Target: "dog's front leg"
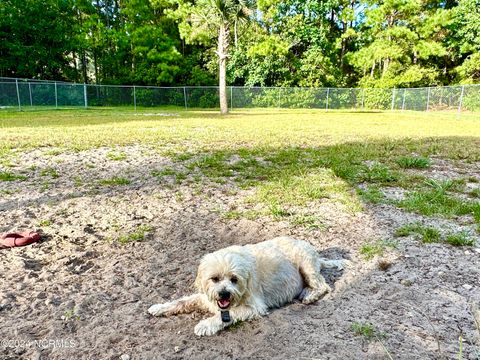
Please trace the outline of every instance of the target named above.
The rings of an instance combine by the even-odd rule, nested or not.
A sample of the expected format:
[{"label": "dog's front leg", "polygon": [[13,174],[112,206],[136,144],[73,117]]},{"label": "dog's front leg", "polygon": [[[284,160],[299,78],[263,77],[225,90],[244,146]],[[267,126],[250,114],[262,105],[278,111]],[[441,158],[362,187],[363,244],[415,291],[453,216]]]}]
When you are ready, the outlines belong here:
[{"label": "dog's front leg", "polygon": [[218,314],[209,318],[205,319],[201,321],[196,325],[194,329],[194,333],[198,336],[210,336],[215,334],[230,324],[222,322],[220,314]]},{"label": "dog's front leg", "polygon": [[206,310],[205,303],[206,300],[204,299],[205,295],[201,294],[192,294],[194,295],[185,296],[179,299],[169,302],[161,304],[156,304],[151,306],[148,311],[151,315],[158,316],[167,316],[179,314],[184,313],[190,313],[197,310]]},{"label": "dog's front leg", "polygon": [[195,326],[194,333],[199,336],[210,336],[215,334],[229,326],[233,324],[241,321],[245,321],[261,317],[261,315],[264,315],[254,308],[246,306],[240,306],[231,310],[230,313],[231,321],[227,322],[223,322],[219,311],[216,315],[201,321]]}]

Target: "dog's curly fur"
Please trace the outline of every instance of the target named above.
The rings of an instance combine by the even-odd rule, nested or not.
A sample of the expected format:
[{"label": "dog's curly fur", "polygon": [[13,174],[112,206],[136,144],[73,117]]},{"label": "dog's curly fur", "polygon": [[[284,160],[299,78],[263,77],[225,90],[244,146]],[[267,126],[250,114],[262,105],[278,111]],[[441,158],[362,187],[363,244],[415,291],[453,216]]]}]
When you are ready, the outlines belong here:
[{"label": "dog's curly fur", "polygon": [[[194,333],[199,336],[212,335],[232,324],[266,315],[269,308],[279,307],[298,298],[306,305],[316,301],[331,290],[320,273],[321,268],[343,268],[347,260],[327,260],[320,257],[313,246],[306,242],[288,237],[277,237],[277,238],[252,245],[228,247],[206,255],[201,259],[195,283],[198,293],[168,303],[152,305],[148,310],[150,314],[157,316],[167,316],[201,310],[213,313],[212,317],[200,321],[195,327]],[[220,311],[229,311],[230,321],[222,322]]]}]

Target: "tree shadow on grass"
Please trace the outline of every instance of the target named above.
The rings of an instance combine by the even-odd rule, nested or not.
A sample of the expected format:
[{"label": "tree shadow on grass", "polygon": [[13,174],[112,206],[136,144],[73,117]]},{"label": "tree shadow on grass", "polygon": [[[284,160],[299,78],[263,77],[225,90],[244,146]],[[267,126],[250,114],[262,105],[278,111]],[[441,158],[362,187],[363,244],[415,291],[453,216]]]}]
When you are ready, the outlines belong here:
[{"label": "tree shadow on grass", "polygon": [[[425,180],[421,177],[417,178],[411,176],[402,169],[397,162],[400,157],[409,156],[438,157],[469,162],[480,161],[480,137],[445,137],[437,138],[393,140],[388,139],[313,147],[249,148],[238,148],[230,150],[209,151],[200,153],[174,154],[172,164],[180,166],[183,180],[167,185],[172,188],[182,185],[201,184],[206,178],[210,184],[230,182],[235,186],[243,188],[256,188],[277,183],[286,192],[299,190],[295,186],[309,186],[313,183],[304,184],[301,180],[312,174],[318,175],[318,171],[328,169],[333,177],[322,180],[327,181],[336,178],[345,183],[350,189],[361,183],[375,184],[385,186],[403,186],[411,189]],[[121,195],[132,190],[141,191],[143,187],[152,188],[152,170],[159,170],[150,159],[148,163],[137,162],[131,169],[132,173],[140,174],[137,180],[126,186],[108,187],[89,189],[63,188],[61,192],[50,195],[48,190],[42,193],[21,199],[0,200],[0,209],[4,211],[27,207],[33,204],[39,205],[60,202],[70,198],[78,198],[104,194]],[[304,189],[308,201],[308,196],[327,197],[331,194],[308,194],[308,189]],[[3,182],[8,191],[9,183],[16,185],[17,182]],[[200,180],[191,180],[193,175],[198,175]],[[55,189],[55,180],[51,180],[51,188]],[[33,170],[23,169],[26,176]],[[347,193],[349,188],[342,188],[341,191]],[[158,187],[164,186],[160,180]],[[99,179],[92,179],[96,184]],[[165,166],[164,162],[158,166]],[[73,180],[68,182],[73,185]],[[291,179],[300,180],[296,182]]]}]

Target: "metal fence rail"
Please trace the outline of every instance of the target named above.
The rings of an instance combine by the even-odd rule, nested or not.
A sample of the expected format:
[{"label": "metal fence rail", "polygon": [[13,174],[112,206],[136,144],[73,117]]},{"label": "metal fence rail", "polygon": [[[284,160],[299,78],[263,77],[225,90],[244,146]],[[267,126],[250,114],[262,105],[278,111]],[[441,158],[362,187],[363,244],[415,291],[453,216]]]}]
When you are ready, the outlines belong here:
[{"label": "metal fence rail", "polygon": [[[256,87],[228,87],[227,91],[230,108],[283,108],[352,109],[435,111],[441,110],[464,111],[480,111],[480,84],[438,87],[385,89],[381,88],[316,88]],[[199,109],[219,108],[219,96],[218,87],[175,87],[96,85],[22,79],[0,78],[0,109],[14,109],[23,110],[45,108],[57,108],[122,107],[136,110],[140,108],[173,106],[188,109]]]}]

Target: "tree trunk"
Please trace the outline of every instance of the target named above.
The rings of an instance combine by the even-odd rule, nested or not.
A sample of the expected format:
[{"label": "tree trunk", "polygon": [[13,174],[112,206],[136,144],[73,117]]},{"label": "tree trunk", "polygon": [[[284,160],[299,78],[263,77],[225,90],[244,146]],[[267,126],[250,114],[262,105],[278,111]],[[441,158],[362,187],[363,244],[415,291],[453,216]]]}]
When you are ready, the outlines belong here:
[{"label": "tree trunk", "polygon": [[98,64],[97,60],[97,56],[96,49],[94,49],[93,52],[94,61],[94,65],[95,83],[98,84],[99,84]]},{"label": "tree trunk", "polygon": [[390,60],[388,57],[384,60],[383,69],[382,77],[386,75],[387,72],[389,67]]},{"label": "tree trunk", "polygon": [[88,83],[87,66],[87,58],[85,53],[85,49],[82,49],[81,52],[81,59],[82,69],[83,81],[86,85]]},{"label": "tree trunk", "polygon": [[[344,67],[344,58],[346,50],[346,45],[347,47],[346,40],[347,42],[346,38],[342,37],[341,42],[341,46],[340,63],[340,67],[343,71]],[[347,22],[342,22],[342,34],[346,34],[345,33],[347,29]]]},{"label": "tree trunk", "polygon": [[226,64],[228,55],[229,37],[229,22],[222,22],[219,28],[218,48],[219,66],[219,88],[220,106],[220,110],[221,114],[228,114],[228,106],[226,88]]},{"label": "tree trunk", "polygon": [[235,45],[235,49],[237,49],[238,45],[238,40],[237,25],[238,21],[236,20],[235,19],[234,26],[234,33]]}]

